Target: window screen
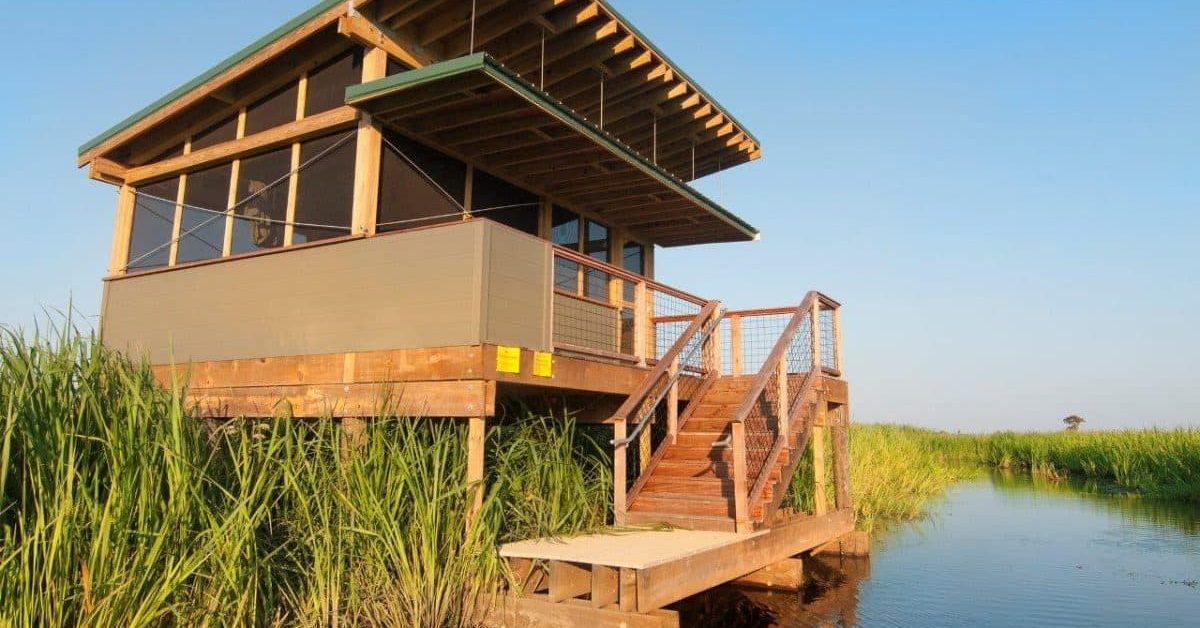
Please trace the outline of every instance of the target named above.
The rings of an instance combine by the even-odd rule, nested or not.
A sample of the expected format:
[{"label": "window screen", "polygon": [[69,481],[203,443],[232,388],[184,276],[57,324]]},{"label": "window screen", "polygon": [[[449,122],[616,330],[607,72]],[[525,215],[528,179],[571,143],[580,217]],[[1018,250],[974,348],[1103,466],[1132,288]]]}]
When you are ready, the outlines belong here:
[{"label": "window screen", "polygon": [[136,190],[132,229],[127,264],[127,271],[141,270],[165,266],[169,263],[170,248],[169,243],[173,233],[174,218],[179,178],[175,177],[170,179],[141,187]]},{"label": "window screen", "polygon": [[176,262],[181,263],[219,257],[223,254],[225,218],[221,213],[227,210],[232,164],[224,164],[188,174],[186,178],[183,213]]},{"label": "window screen", "polygon": [[290,81],[288,84],[266,97],[247,107],[244,134],[249,135],[270,129],[295,120],[298,89],[298,81]]},{"label": "window screen", "polygon": [[538,235],[539,197],[525,190],[479,170],[474,170],[471,213],[496,221],[532,235]]},{"label": "window screen", "polygon": [[[559,206],[554,206],[552,210],[551,223],[551,240],[555,244],[578,251],[580,240],[580,219],[577,214]],[[555,284],[556,288],[577,294],[579,282],[578,278],[579,266],[576,262],[555,257]]]},{"label": "window screen", "polygon": [[305,117],[341,106],[345,103],[345,88],[350,85],[362,83],[362,62],[361,49],[355,49],[338,56],[309,73],[307,81],[305,105]]},{"label": "window screen", "polygon": [[215,124],[200,132],[193,135],[191,143],[191,150],[193,151],[236,139],[237,131],[237,115],[234,115]]},{"label": "window screen", "polygon": [[376,231],[384,232],[455,220],[460,213],[465,190],[466,164],[398,134],[388,132],[382,150],[379,209]]},{"label": "window screen", "polygon": [[[609,262],[609,230],[606,226],[588,219],[585,223],[585,234],[584,253],[593,258],[603,262]],[[589,269],[586,274],[586,287],[585,294],[590,297],[603,300],[608,300],[608,274],[594,269]]]},{"label": "window screen", "polygon": [[344,134],[338,134],[304,142],[301,146],[301,169],[298,175],[295,222],[321,226],[295,226],[293,243],[298,244],[349,234],[352,214],[355,144],[353,137],[343,142]]},{"label": "window screen", "polygon": [[287,176],[291,169],[291,146],[245,159],[240,162],[236,194],[235,220],[233,226],[231,253],[235,254],[282,246],[289,188]]}]

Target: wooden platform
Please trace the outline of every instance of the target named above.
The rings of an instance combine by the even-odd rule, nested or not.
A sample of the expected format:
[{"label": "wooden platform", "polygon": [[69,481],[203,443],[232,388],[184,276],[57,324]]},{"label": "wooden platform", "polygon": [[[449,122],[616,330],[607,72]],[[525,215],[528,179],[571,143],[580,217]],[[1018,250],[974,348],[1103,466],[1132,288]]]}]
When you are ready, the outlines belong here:
[{"label": "wooden platform", "polygon": [[750,534],[684,530],[614,529],[610,532],[563,539],[538,539],[506,544],[500,550],[526,584],[526,594],[545,593],[547,602],[560,602],[588,599],[593,607],[617,609],[629,612],[648,613],[689,596],[741,577],[775,563],[829,543],[853,530],[853,513],[847,509],[820,516],[804,517],[770,529]]}]

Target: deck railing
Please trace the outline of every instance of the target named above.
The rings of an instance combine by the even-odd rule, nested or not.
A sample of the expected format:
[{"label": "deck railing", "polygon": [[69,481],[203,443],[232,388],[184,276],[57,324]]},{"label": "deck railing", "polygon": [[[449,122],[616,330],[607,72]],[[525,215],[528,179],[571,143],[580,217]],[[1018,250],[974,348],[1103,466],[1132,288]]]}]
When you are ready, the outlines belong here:
[{"label": "deck railing", "polygon": [[644,363],[661,359],[705,305],[707,300],[569,249],[555,246],[554,250],[553,340],[556,349],[599,355],[615,359]]},{"label": "deck railing", "polygon": [[[814,412],[803,412],[813,402],[808,397],[822,374],[840,375],[840,324],[837,302],[816,292],[810,292],[797,308],[731,312],[727,315],[730,327],[730,349],[729,372],[740,375],[749,363],[759,366],[746,395],[733,416],[728,444],[732,449],[734,480],[735,513],[739,529],[748,528],[752,515],[750,505],[758,503],[770,479],[772,470],[789,443],[797,420],[814,421]],[[797,456],[803,451],[812,426],[807,424],[798,431],[801,441],[795,444]],[[747,342],[746,329],[778,329],[781,320],[786,320],[778,334],[754,332]],[[772,335],[776,338],[769,352],[762,352],[763,339]],[[770,514],[764,511],[758,514],[764,518]]]}]

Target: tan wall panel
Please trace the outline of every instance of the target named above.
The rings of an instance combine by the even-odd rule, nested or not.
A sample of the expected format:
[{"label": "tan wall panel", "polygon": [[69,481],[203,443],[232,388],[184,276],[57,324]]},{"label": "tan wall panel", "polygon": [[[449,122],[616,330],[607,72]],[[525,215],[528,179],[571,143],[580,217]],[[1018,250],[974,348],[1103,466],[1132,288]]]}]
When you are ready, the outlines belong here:
[{"label": "tan wall panel", "polygon": [[488,224],[484,244],[486,267],[483,313],[483,341],[547,351],[551,350],[551,309],[552,255],[550,243],[496,224]]},{"label": "tan wall panel", "polygon": [[114,280],[106,283],[102,334],[106,344],[138,355],[144,353],[155,363],[178,362],[478,344],[481,336],[481,294],[477,283],[483,264],[484,222],[469,223],[371,238]]}]

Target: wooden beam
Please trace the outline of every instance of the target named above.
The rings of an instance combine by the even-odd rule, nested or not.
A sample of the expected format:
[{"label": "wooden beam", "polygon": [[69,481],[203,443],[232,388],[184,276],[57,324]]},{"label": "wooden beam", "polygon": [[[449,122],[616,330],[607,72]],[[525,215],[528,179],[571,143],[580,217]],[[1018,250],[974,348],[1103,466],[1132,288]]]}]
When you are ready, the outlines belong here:
[{"label": "wooden beam", "polygon": [[[371,115],[364,112],[359,118],[357,134],[352,206],[351,233],[363,235],[374,235],[379,198],[382,145],[382,128],[374,122]],[[387,57],[383,48],[376,47],[368,50],[364,56],[361,81],[366,82],[384,77],[386,73]]]},{"label": "wooden beam", "polygon": [[853,515],[848,511],[840,511],[823,516],[798,519],[762,532],[745,535],[743,541],[696,553],[681,559],[639,570],[637,574],[637,609],[642,612],[660,608],[691,595],[748,574],[765,565],[772,564],[812,549],[853,530]]},{"label": "wooden beam", "polygon": [[733,581],[734,585],[780,591],[799,592],[803,587],[803,561],[798,558],[786,558],[778,562],[766,566]]},{"label": "wooden beam", "polygon": [[604,608],[617,603],[619,598],[619,568],[602,565],[593,565],[592,570],[592,577],[590,597],[592,608]]},{"label": "wooden beam", "polygon": [[251,417],[308,418],[377,416],[383,408],[399,416],[426,417],[472,417],[495,414],[495,385],[480,380],[435,382],[406,382],[394,384],[304,385],[199,389],[189,389],[189,403],[196,407],[201,416],[218,418]]},{"label": "wooden beam", "polygon": [[353,14],[341,16],[338,20],[338,32],[369,48],[376,48],[384,50],[386,54],[414,68],[420,68],[436,62],[436,58],[431,55],[419,44],[406,38],[386,27],[375,23],[357,12]]},{"label": "wooden beam", "polygon": [[332,131],[350,126],[357,121],[359,112],[353,107],[344,106],[235,140],[200,149],[181,156],[127,170],[127,182],[135,186],[151,180],[202,168],[206,166],[293,143]]},{"label": "wooden beam", "polygon": [[591,570],[586,566],[565,561],[553,560],[549,562],[549,601],[558,602],[579,597],[591,591],[592,581]]},{"label": "wooden beam", "polygon": [[88,174],[91,179],[116,185],[123,185],[127,176],[128,166],[103,157],[97,157],[90,163]]},{"label": "wooden beam", "polygon": [[119,146],[186,108],[198,102],[242,77],[266,61],[279,55],[335,21],[346,11],[347,4],[356,9],[372,0],[349,0],[345,3],[333,7],[282,37],[269,44],[175,100],[131,124],[95,146],[79,155],[77,163],[83,165]]},{"label": "wooden beam", "polygon": [[835,506],[839,509],[849,509],[853,507],[851,488],[849,425],[848,417],[849,405],[845,404],[833,410],[834,424],[830,429],[831,433],[833,465]]}]

